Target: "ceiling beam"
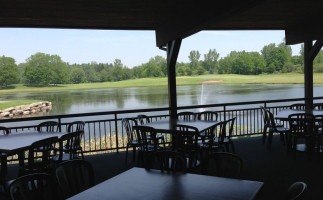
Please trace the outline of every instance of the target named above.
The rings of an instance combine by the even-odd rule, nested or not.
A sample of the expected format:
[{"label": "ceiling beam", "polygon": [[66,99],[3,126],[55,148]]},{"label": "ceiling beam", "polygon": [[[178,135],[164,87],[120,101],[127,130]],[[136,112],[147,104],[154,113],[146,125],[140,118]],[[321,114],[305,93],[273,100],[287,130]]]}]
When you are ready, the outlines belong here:
[{"label": "ceiling beam", "polygon": [[[194,34],[202,30],[206,29],[210,23],[214,24],[218,21],[222,20],[233,15],[236,15],[266,1],[267,0],[245,0],[247,1],[239,0],[213,1],[205,1],[201,0],[198,4],[194,1],[192,2],[197,5],[192,5],[192,3],[183,4],[183,8],[180,8],[176,16],[171,16],[166,24],[161,25],[156,31],[156,44],[158,47],[165,46],[168,42],[178,38],[182,39]],[[196,14],[192,15],[192,12]],[[167,15],[167,13],[164,14]]]},{"label": "ceiling beam", "polygon": [[292,45],[307,42],[305,41],[322,40],[323,38],[323,27],[321,26],[316,26],[318,25],[310,27],[308,26],[307,26],[296,28],[287,29],[285,30],[285,34],[286,44],[288,45]]}]

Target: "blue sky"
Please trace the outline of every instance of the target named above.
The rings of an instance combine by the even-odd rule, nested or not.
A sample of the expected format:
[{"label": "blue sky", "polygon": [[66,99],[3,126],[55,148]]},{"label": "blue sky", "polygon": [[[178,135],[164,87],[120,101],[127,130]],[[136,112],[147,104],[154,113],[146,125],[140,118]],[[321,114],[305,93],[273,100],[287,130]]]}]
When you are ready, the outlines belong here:
[{"label": "blue sky", "polygon": [[[0,56],[4,55],[15,59],[17,64],[24,62],[31,55],[40,52],[59,55],[64,62],[75,63],[87,63],[92,61],[104,63],[111,63],[116,59],[121,59],[122,63],[128,67],[136,66],[146,62],[152,57],[158,55],[166,57],[166,53],[156,47],[155,35],[155,31],[118,31],[96,30],[58,29],[27,29],[5,28],[0,28]],[[220,57],[224,57],[233,50],[240,51],[244,50],[249,51],[256,51],[260,52],[263,46],[272,43],[282,43],[284,36],[284,31],[204,31],[183,39],[178,60],[180,62],[188,62],[188,55],[191,50],[198,50],[201,54],[201,59],[203,59],[203,54],[207,53],[209,49],[215,49],[220,53]],[[300,45],[292,45],[293,55],[299,55]]]}]

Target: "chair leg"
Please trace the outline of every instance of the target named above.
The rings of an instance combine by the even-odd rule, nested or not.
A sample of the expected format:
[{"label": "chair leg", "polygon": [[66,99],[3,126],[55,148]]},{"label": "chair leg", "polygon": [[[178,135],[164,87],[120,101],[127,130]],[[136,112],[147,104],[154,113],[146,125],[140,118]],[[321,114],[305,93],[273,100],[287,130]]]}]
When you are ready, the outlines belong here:
[{"label": "chair leg", "polygon": [[133,162],[137,161],[136,160],[136,151],[137,147],[135,146],[133,146]]},{"label": "chair leg", "polygon": [[232,151],[235,155],[236,151],[235,153],[235,148],[233,142],[234,141],[230,141]]},{"label": "chair leg", "polygon": [[268,149],[271,150],[272,139],[273,135],[273,131],[270,131],[268,137]]},{"label": "chair leg", "polygon": [[262,143],[265,144],[267,133],[267,127],[265,124],[263,131]]},{"label": "chair leg", "polygon": [[128,150],[129,146],[127,143],[126,150],[125,163],[127,165],[128,154]]},{"label": "chair leg", "polygon": [[286,144],[284,136],[284,133],[282,131],[280,134],[280,139],[282,142],[284,146]]}]

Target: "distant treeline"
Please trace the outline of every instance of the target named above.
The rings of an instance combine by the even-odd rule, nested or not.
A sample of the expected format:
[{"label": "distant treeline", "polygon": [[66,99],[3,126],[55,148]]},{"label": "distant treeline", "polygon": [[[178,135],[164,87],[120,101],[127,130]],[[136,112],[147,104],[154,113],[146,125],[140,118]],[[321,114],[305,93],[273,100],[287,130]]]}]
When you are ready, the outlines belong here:
[{"label": "distant treeline", "polygon": [[[120,59],[115,59],[113,63],[98,63],[94,62],[83,64],[70,64],[62,60],[59,55],[51,55],[43,53],[37,53],[27,58],[25,63],[16,65],[14,58],[4,56],[0,57],[0,87],[8,87],[9,84],[20,83],[31,86],[44,86],[71,83],[97,82],[116,81],[148,77],[163,77],[167,76],[167,67],[166,58],[159,56],[150,59],[147,63],[131,68],[125,67]],[[231,51],[229,55],[221,58],[215,49],[210,49],[206,55],[202,59],[199,51],[195,50],[191,51],[188,57],[189,63],[178,62],[176,68],[176,74],[179,76],[187,76],[209,74],[232,74],[255,75],[263,73],[272,73],[303,72],[304,52],[303,44],[298,56],[292,56],[292,48],[283,42],[277,45],[273,43],[266,45],[262,48],[261,52]],[[314,61],[314,72],[323,72],[323,51],[321,50]]]}]

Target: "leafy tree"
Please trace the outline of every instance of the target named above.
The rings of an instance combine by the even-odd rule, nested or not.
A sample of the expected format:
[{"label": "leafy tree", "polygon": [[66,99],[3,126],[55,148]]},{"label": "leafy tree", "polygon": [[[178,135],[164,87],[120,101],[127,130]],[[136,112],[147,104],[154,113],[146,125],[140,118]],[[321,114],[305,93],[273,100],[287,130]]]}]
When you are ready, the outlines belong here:
[{"label": "leafy tree", "polygon": [[288,53],[284,48],[280,47],[276,47],[275,44],[272,43],[263,47],[263,48],[261,51],[264,58],[266,62],[266,72],[271,73],[275,72],[275,71],[279,72],[283,67],[284,65],[289,59]]},{"label": "leafy tree", "polygon": [[70,81],[75,84],[77,84],[85,82],[86,78],[84,70],[81,68],[74,68],[71,70],[70,77]]},{"label": "leafy tree", "polygon": [[66,63],[64,63],[58,55],[52,55],[41,53],[36,53],[28,58],[26,64],[24,72],[25,79],[25,83],[28,84],[32,85],[45,86],[51,84],[57,84],[66,82],[68,78],[68,71]]},{"label": "leafy tree", "polygon": [[6,87],[11,84],[16,83],[18,80],[19,71],[14,59],[10,57],[1,56],[3,57],[0,57],[0,87]]},{"label": "leafy tree", "polygon": [[204,54],[204,60],[203,65],[205,69],[206,70],[210,72],[212,74],[216,72],[218,63],[219,53],[214,49],[210,49],[208,53],[206,54]]},{"label": "leafy tree", "polygon": [[199,61],[201,55],[197,49],[196,51],[194,50],[192,51],[190,51],[190,55],[188,57],[190,61],[190,64],[191,70],[195,70],[197,68]]}]

